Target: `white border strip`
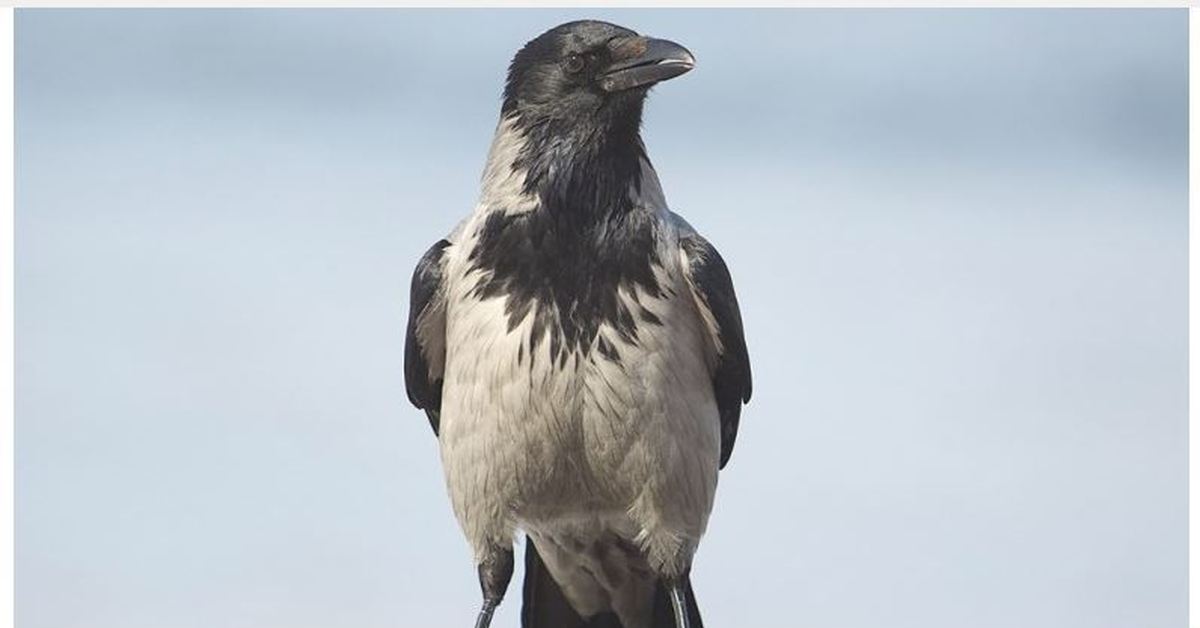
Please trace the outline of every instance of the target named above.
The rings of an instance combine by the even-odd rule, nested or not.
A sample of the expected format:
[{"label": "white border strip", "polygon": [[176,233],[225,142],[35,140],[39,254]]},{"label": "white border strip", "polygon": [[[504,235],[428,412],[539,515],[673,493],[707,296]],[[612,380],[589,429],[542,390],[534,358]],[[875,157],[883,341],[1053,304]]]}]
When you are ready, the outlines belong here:
[{"label": "white border strip", "polygon": [[142,0],[105,1],[97,0],[46,0],[19,2],[0,0],[0,6],[63,8],[343,8],[536,8],[608,10],[615,8],[716,8],[743,9],[768,8],[992,8],[996,9],[1029,8],[1188,8],[1190,3],[1185,0],[1148,0],[1139,2],[1128,0],[1063,0],[1049,1],[1023,0],[1002,1],[994,0],[921,1],[898,3],[881,0],[756,0],[749,4],[730,6],[727,1],[681,0],[659,0],[647,2],[636,0],[608,0],[601,6],[594,1],[534,0],[477,0],[450,3],[402,2],[395,0],[353,0],[332,5],[326,0],[256,0],[252,2],[187,0],[164,1]]},{"label": "white border strip", "polygon": [[1194,540],[1200,513],[1198,494],[1200,467],[1196,462],[1195,456],[1200,449],[1200,434],[1192,420],[1194,395],[1198,380],[1195,358],[1197,345],[1195,341],[1196,319],[1200,298],[1197,294],[1198,265],[1200,258],[1195,249],[1200,231],[1195,210],[1196,188],[1200,167],[1195,156],[1195,151],[1200,134],[1197,128],[1198,120],[1196,115],[1200,76],[1200,50],[1193,38],[1200,33],[1200,13],[1195,9],[1189,9],[1189,139],[1189,173],[1188,196],[1189,213],[1188,230],[1189,270],[1188,314],[1189,324],[1188,337],[1189,375],[1188,410],[1188,550],[1189,626],[1196,626],[1193,612],[1200,588],[1197,581],[1198,565],[1196,546]]},{"label": "white border strip", "polygon": [[1198,264],[1200,260],[1195,248],[1200,239],[1200,228],[1195,210],[1196,188],[1200,167],[1194,154],[1200,134],[1197,128],[1197,97],[1200,92],[1198,85],[1200,78],[1200,50],[1193,38],[1200,33],[1200,13],[1195,9],[1189,9],[1189,130],[1188,134],[1189,164],[1188,204],[1189,208],[1188,233],[1188,258],[1189,268],[1188,317],[1189,321],[1188,340],[1189,384],[1188,401],[1188,550],[1189,626],[1195,626],[1194,604],[1200,593],[1200,585],[1197,581],[1198,565],[1196,546],[1194,542],[1200,508],[1198,501],[1198,474],[1200,470],[1195,457],[1200,448],[1200,433],[1192,419],[1194,396],[1198,380],[1195,358],[1197,345],[1195,341],[1196,320],[1200,298],[1197,294]]}]

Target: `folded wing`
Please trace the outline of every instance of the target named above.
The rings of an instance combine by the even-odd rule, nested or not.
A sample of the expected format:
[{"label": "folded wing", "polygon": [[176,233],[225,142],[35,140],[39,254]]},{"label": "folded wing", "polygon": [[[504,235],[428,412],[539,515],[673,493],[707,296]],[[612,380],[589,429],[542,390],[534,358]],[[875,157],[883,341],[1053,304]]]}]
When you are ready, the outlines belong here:
[{"label": "folded wing", "polygon": [[443,238],[431,247],[422,257],[413,273],[410,296],[410,307],[406,337],[405,358],[405,379],[408,398],[416,408],[425,410],[434,433],[438,433],[446,346],[445,337],[445,298],[443,282],[443,255],[450,242]]},{"label": "folded wing", "polygon": [[730,274],[724,260],[710,243],[684,224],[680,232],[680,244],[688,283],[706,325],[716,358],[712,381],[721,421],[721,444],[720,467],[723,468],[730,458],[736,439],[742,405],[750,400],[752,388],[750,363],[739,309]]}]

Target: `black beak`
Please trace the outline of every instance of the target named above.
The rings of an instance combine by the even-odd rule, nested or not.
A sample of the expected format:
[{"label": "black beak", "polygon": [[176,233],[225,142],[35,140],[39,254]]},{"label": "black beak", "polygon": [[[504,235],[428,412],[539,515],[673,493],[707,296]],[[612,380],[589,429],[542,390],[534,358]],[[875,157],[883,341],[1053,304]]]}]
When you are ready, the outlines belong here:
[{"label": "black beak", "polygon": [[671,41],[637,36],[617,38],[608,43],[612,61],[600,78],[599,84],[605,91],[615,92],[649,85],[681,75],[691,70],[695,65],[695,59],[687,49]]}]

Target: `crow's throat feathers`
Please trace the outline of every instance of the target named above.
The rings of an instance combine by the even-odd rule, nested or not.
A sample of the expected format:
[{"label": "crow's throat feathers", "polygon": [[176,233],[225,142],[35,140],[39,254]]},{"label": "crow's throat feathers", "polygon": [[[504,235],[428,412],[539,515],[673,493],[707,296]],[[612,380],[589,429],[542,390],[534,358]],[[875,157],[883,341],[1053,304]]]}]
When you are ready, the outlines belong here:
[{"label": "crow's throat feathers", "polygon": [[[569,130],[552,134],[550,125],[529,127],[518,117],[505,117],[500,121],[485,170],[480,216],[469,258],[471,267],[479,271],[473,293],[479,298],[505,298],[509,329],[513,330],[530,317],[530,355],[546,340],[552,360],[565,360],[567,353],[578,351],[588,355],[594,347],[611,360],[616,355],[599,333],[604,325],[616,335],[610,341],[636,342],[638,321],[658,325],[657,318],[636,299],[658,299],[664,294],[656,269],[662,269],[659,212],[666,211],[662,193],[635,127],[625,133],[593,134]],[[634,296],[632,303],[622,298],[622,293]]]},{"label": "crow's throat feathers", "polygon": [[642,194],[644,171],[649,168],[649,161],[638,128],[639,120],[622,120],[607,124],[576,124],[559,120],[533,119],[520,114],[503,115],[497,129],[483,177],[483,201],[491,210],[509,213],[521,213],[537,208],[564,218],[586,223],[621,215],[633,210]]}]

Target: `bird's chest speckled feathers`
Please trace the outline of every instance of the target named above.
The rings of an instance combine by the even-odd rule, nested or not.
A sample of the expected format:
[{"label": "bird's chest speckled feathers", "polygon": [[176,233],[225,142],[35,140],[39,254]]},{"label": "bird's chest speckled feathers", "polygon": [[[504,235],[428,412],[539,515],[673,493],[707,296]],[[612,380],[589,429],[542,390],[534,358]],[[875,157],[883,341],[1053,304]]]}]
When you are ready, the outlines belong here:
[{"label": "bird's chest speckled feathers", "polygon": [[[512,527],[579,515],[634,510],[645,492],[673,479],[694,485],[670,487],[683,493],[681,504],[690,504],[701,528],[711,503],[719,436],[702,323],[685,281],[672,231],[648,217],[626,236],[628,247],[569,241],[558,232],[514,231],[513,218],[492,214],[475,218],[447,254],[447,347],[440,441],[452,501],[468,535],[510,535]],[[579,248],[570,255],[564,249],[540,256],[543,246]]]}]

